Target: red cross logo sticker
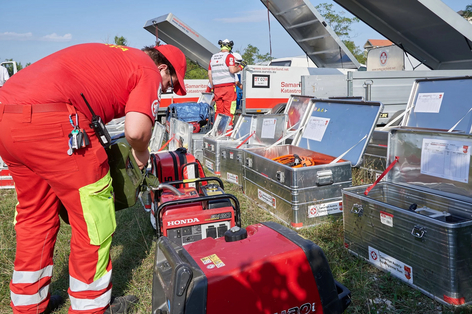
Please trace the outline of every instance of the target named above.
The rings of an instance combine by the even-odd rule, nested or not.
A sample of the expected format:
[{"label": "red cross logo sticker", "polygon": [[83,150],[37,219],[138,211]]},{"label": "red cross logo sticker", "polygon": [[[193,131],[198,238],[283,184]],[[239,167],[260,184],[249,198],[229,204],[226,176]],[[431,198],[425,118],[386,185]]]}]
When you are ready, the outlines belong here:
[{"label": "red cross logo sticker", "polygon": [[377,260],[378,257],[375,251],[371,251],[371,253],[370,253],[373,260]]},{"label": "red cross logo sticker", "polygon": [[382,65],[385,65],[387,61],[387,54],[385,51],[381,53],[380,57],[380,61]]}]

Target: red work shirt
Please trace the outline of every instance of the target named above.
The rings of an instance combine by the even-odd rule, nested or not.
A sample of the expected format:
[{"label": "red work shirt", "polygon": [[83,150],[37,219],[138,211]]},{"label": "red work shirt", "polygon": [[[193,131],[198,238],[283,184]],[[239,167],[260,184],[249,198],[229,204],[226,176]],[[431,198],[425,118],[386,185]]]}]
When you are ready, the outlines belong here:
[{"label": "red work shirt", "polygon": [[44,58],[23,69],[9,79],[0,90],[0,102],[4,104],[19,104],[70,103],[81,112],[91,119],[92,115],[81,96],[82,92],[96,115],[100,116],[105,123],[123,116],[128,112],[139,112],[148,116],[153,121],[159,107],[161,83],[162,79],[157,67],[150,57],[139,49],[114,45],[94,43],[71,46],[59,51]]}]

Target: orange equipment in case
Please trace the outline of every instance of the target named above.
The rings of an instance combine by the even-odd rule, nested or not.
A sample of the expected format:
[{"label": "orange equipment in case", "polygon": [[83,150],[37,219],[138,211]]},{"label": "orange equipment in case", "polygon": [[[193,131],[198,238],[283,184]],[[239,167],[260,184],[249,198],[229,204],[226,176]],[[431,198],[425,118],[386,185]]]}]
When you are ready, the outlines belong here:
[{"label": "orange equipment in case", "polygon": [[297,168],[311,166],[315,165],[314,159],[310,157],[300,156],[296,154],[287,154],[289,155],[285,155],[274,158],[272,160],[288,166],[293,168]]}]

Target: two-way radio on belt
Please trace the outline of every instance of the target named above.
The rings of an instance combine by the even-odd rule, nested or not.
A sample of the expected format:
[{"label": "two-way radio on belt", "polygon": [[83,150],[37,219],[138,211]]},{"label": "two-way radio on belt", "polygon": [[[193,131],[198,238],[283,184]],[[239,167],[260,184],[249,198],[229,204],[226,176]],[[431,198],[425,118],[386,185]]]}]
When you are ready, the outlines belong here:
[{"label": "two-way radio on belt", "polygon": [[101,144],[106,148],[111,144],[111,138],[100,116],[95,115],[94,111],[93,110],[87,101],[83,93],[81,93],[81,95],[90,111],[92,115],[92,118],[90,126],[93,129]]}]

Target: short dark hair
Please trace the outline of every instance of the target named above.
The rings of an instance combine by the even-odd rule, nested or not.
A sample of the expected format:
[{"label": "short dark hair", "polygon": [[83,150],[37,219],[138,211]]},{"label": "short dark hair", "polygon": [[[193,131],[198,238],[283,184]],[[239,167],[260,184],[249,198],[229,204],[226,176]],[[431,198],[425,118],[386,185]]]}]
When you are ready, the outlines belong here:
[{"label": "short dark hair", "polygon": [[168,69],[169,69],[170,75],[176,75],[176,72],[174,68],[170,62],[153,46],[146,46],[141,50],[144,52],[148,54],[157,66],[163,64],[167,65]]}]

